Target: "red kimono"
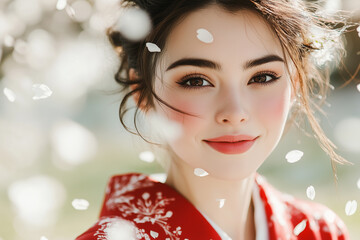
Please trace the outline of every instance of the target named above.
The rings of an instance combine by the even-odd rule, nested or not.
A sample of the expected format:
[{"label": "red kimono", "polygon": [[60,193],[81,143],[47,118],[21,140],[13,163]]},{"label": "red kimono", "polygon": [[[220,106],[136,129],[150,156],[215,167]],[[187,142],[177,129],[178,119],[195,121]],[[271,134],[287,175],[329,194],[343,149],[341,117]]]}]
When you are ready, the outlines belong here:
[{"label": "red kimono", "polygon": [[[93,226],[75,240],[103,240],[130,239],[149,240],[156,239],[163,240],[218,240],[231,239],[209,219],[201,213],[187,200],[174,189],[143,174],[132,173],[112,177],[109,182],[99,219]],[[253,193],[253,198],[255,210],[256,240],[291,240],[295,239],[310,240],[349,240],[347,229],[341,219],[334,213],[324,206],[310,201],[296,199],[289,195],[281,193],[268,184],[263,177],[257,173]]]}]

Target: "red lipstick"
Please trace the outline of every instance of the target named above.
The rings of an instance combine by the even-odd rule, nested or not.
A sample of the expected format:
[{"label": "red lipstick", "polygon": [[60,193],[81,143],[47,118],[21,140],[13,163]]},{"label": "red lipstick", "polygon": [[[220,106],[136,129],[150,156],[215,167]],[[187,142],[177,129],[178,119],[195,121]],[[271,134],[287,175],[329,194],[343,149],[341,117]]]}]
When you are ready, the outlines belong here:
[{"label": "red lipstick", "polygon": [[216,137],[218,138],[208,139],[204,140],[208,145],[217,151],[226,154],[240,154],[245,152],[251,148],[251,147],[255,142],[258,137],[254,137],[246,135],[224,135],[226,136]]}]

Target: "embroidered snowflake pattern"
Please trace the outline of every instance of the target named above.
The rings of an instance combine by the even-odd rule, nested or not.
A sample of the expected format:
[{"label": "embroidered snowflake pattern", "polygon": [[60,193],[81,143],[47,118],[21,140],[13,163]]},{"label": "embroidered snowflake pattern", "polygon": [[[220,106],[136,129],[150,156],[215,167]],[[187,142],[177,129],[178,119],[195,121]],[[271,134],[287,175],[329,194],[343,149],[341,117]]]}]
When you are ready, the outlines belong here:
[{"label": "embroidered snowflake pattern", "polygon": [[[121,212],[122,216],[136,223],[148,223],[155,224],[161,227],[170,240],[178,240],[182,232],[180,225],[173,230],[168,221],[173,215],[173,211],[166,211],[166,205],[175,200],[175,198],[167,198],[163,196],[162,192],[157,192],[155,197],[153,199],[150,193],[144,192],[138,200],[132,195],[129,192],[137,189],[153,185],[154,183],[147,179],[143,174],[139,176],[131,176],[129,179],[127,175],[120,179],[116,179],[113,192],[110,196],[106,203],[106,207],[109,209],[116,209]],[[139,239],[149,240],[157,237],[159,233],[152,231],[148,233],[143,229],[136,229],[136,237]]]}]

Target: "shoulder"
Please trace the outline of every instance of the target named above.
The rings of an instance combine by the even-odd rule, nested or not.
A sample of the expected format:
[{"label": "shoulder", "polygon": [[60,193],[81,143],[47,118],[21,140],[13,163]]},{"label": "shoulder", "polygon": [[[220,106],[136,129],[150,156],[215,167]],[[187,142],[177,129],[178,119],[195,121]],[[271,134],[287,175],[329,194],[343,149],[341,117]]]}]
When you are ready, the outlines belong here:
[{"label": "shoulder", "polygon": [[269,223],[275,225],[273,231],[277,231],[279,228],[288,229],[286,234],[289,235],[296,236],[296,239],[318,240],[322,239],[341,240],[345,240],[349,239],[348,230],[343,222],[334,212],[324,205],[308,200],[299,199],[285,193],[279,191],[266,182],[262,176],[258,176],[257,181],[260,191],[260,196],[263,200]]},{"label": "shoulder", "polygon": [[[117,235],[122,237],[119,239],[138,239],[142,240],[159,239],[191,239],[201,239],[205,234],[205,239],[211,239],[216,240],[220,239],[216,232],[196,208],[186,199],[171,187],[156,180],[153,177],[142,174],[134,173],[119,175],[111,177],[105,192],[105,197],[98,221],[89,229],[77,238],[77,240],[95,240],[118,239]],[[195,221],[189,221],[190,218]],[[193,223],[196,222],[196,227]]]},{"label": "shoulder", "polygon": [[128,174],[115,175],[109,178],[105,191],[105,195],[98,221],[85,232],[76,238],[76,240],[92,240],[123,239],[142,239],[135,236],[144,235],[135,226],[133,222],[127,220],[126,216],[137,211],[137,206],[133,203],[140,198],[145,199],[151,194],[151,187],[158,182],[157,181],[144,174],[136,173],[126,173]]}]

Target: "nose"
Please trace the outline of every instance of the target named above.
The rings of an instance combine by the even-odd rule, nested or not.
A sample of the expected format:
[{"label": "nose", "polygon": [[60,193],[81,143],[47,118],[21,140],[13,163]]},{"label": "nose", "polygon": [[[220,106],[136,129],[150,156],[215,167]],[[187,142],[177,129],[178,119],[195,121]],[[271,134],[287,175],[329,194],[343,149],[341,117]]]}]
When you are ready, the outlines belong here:
[{"label": "nose", "polygon": [[245,122],[249,119],[249,115],[247,111],[245,110],[246,102],[245,98],[240,96],[240,94],[235,92],[236,93],[230,93],[228,92],[221,102],[220,106],[216,114],[215,118],[216,122],[220,124],[235,125]]}]

